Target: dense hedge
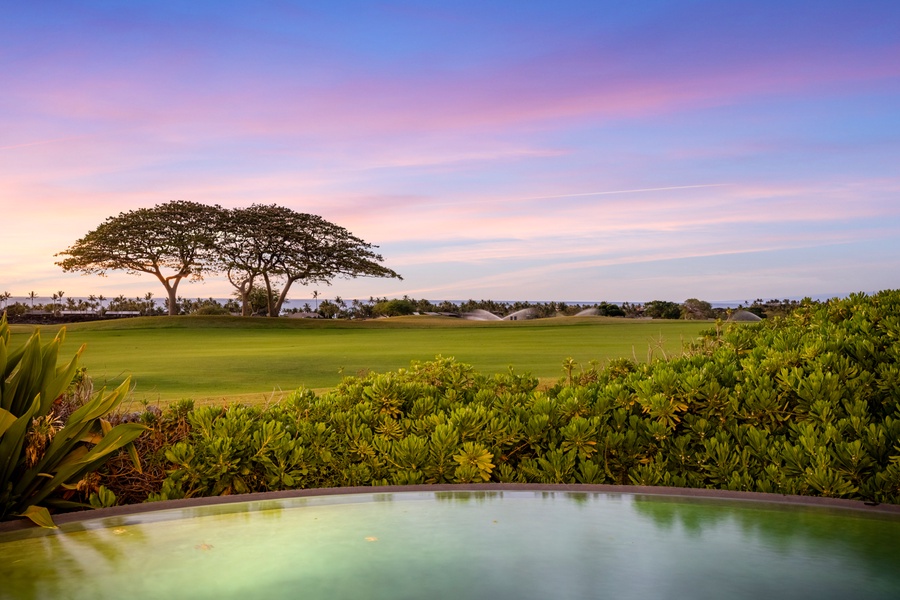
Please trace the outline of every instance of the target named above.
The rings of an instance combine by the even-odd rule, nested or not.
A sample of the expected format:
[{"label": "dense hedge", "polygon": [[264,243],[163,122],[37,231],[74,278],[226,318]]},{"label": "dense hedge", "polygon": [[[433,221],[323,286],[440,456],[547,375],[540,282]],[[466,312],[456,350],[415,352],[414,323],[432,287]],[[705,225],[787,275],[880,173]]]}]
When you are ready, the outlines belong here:
[{"label": "dense hedge", "polygon": [[[823,303],[804,303],[790,317],[743,325],[718,326],[676,358],[640,365],[626,359],[584,369],[567,360],[565,377],[550,390],[539,390],[537,379],[512,372],[489,378],[452,359],[440,358],[391,373],[346,378],[338,388],[320,397],[303,389],[267,410],[239,406],[190,410],[184,403],[160,415],[143,415],[159,439],[175,439],[167,432],[179,428],[181,441],[159,445],[144,460],[166,470],[151,487],[150,499],[159,499],[310,487],[459,482],[601,483],[680,486],[841,497],[900,503],[900,292],[890,291]],[[108,486],[130,500],[137,500],[122,477],[108,477]]]}]

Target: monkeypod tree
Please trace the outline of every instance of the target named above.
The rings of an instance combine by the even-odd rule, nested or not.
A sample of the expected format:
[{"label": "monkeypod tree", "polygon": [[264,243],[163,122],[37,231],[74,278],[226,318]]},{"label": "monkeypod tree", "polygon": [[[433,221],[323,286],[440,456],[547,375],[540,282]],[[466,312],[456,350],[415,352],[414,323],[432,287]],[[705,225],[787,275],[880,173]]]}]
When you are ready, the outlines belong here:
[{"label": "monkeypod tree", "polygon": [[219,216],[218,226],[220,233],[216,246],[217,270],[224,272],[230,282],[235,288],[242,305],[242,316],[249,316],[254,313],[251,298],[254,298],[258,279],[262,276],[267,283],[266,311],[270,312],[275,303],[270,282],[276,271],[281,254],[286,250],[293,227],[293,211],[275,206],[253,205],[249,207],[223,211]]},{"label": "monkeypod tree", "polygon": [[292,284],[298,282],[302,285],[317,283],[329,284],[334,278],[381,277],[403,279],[398,273],[382,265],[383,257],[373,250],[378,247],[353,235],[344,228],[315,215],[297,214],[296,227],[286,252],[282,254],[278,264],[278,273],[285,280],[273,314],[279,314]]},{"label": "monkeypod tree", "polygon": [[56,263],[65,271],[104,275],[109,271],[121,270],[131,274],[147,273],[156,277],[167,291],[169,315],[177,314],[176,294],[179,283],[186,278],[201,279],[214,263],[219,218],[223,210],[219,205],[212,206],[186,201],[171,201],[151,208],[144,208],[121,213],[109,218],[57,256],[66,257]]},{"label": "monkeypod tree", "polygon": [[[225,272],[244,302],[244,315],[247,311],[247,300],[257,281],[261,280],[269,299],[268,316],[276,316],[280,313],[292,284],[329,283],[333,278],[366,276],[402,278],[395,272],[379,264],[384,258],[373,251],[376,247],[353,235],[345,229],[318,216],[294,211],[277,205],[253,205],[248,208],[231,210],[221,217],[221,234],[217,245],[218,269]],[[275,286],[276,281],[282,286],[279,294]]]}]

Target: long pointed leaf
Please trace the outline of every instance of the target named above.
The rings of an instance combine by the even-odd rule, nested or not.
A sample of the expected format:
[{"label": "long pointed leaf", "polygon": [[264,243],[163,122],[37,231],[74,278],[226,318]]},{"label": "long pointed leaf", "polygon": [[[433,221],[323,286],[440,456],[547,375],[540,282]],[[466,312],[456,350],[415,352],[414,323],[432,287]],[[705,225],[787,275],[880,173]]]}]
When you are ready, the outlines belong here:
[{"label": "long pointed leaf", "polygon": [[124,423],[114,427],[103,439],[100,443],[91,448],[88,454],[78,462],[82,464],[87,464],[97,459],[108,455],[119,450],[139,437],[142,433],[148,429],[145,425],[138,423]]},{"label": "long pointed leaf", "polygon": [[35,398],[30,408],[11,425],[0,439],[0,489],[6,489],[7,485],[11,483],[13,474],[20,460],[28,425],[30,424],[33,416],[39,406],[39,399]]},{"label": "long pointed leaf", "polygon": [[78,362],[86,346],[82,345],[68,364],[52,369],[45,374],[44,384],[41,391],[42,401],[42,412],[48,412],[53,401],[60,396],[71,383],[77,368]]},{"label": "long pointed leaf", "polygon": [[15,423],[16,419],[15,415],[4,409],[0,408],[0,438],[2,438],[4,433]]},{"label": "long pointed leaf", "polygon": [[[129,377],[115,390],[105,397],[103,389],[77,410],[70,415],[65,426],[53,440],[46,451],[45,458],[59,460],[68,454],[72,447],[86,437],[93,428],[93,420],[106,415],[114,409],[126,396],[130,383]],[[37,467],[44,469],[46,461],[42,461]]]},{"label": "long pointed leaf", "polygon": [[81,422],[74,422],[70,420],[57,434],[46,449],[42,458],[26,475],[33,477],[36,473],[54,470],[56,465],[67,457],[89,434],[94,425],[93,421]]},{"label": "long pointed leaf", "polygon": [[57,336],[43,347],[41,351],[42,357],[42,363],[40,376],[35,382],[35,388],[31,392],[41,394],[41,405],[40,414],[47,414],[51,407],[52,402],[56,397],[48,399],[44,392],[48,384],[53,380],[57,370],[57,365],[61,342],[61,337],[58,333]]},{"label": "long pointed leaf", "polygon": [[139,452],[134,444],[128,444],[126,448],[133,465],[135,469],[138,473],[143,473]]},{"label": "long pointed leaf", "polygon": [[124,423],[113,428],[107,436],[98,444],[89,450],[84,456],[60,468],[55,476],[42,491],[34,496],[34,502],[40,502],[60,485],[80,476],[84,473],[90,471],[110,455],[132,442],[148,428],[140,423]]},{"label": "long pointed leaf", "polygon": [[3,408],[17,415],[23,414],[29,407],[36,394],[29,393],[41,375],[40,366],[42,364],[39,333],[36,332],[26,343],[24,347],[23,355],[6,380],[7,387],[4,391],[2,400]]},{"label": "long pointed leaf", "polygon": [[[69,416],[65,426],[58,432],[45,451],[41,460],[28,471],[23,479],[27,480],[26,484],[30,485],[36,475],[41,472],[55,471],[60,462],[68,459],[74,448],[90,435],[95,425],[94,419],[107,414],[124,399],[130,384],[129,378],[113,392],[104,398],[103,392],[98,393],[81,407]],[[22,493],[32,493],[35,488],[30,488],[26,491],[24,486],[17,486],[17,490]],[[69,481],[67,476],[63,481]]]},{"label": "long pointed leaf", "polygon": [[[13,494],[21,497],[30,498],[32,502],[40,502],[34,498],[44,499],[47,494],[52,492],[58,487],[73,479],[80,469],[80,461],[89,451],[85,445],[75,446],[61,461],[54,461],[50,466],[51,473],[41,471],[36,468],[30,469],[22,479],[13,489]],[[55,479],[63,470],[65,470],[61,483]]]},{"label": "long pointed leaf", "polygon": [[4,387],[3,379],[4,380],[9,357],[8,344],[7,340],[0,339],[0,395]]},{"label": "long pointed leaf", "polygon": [[105,390],[101,390],[93,399],[87,402],[70,416],[70,420],[79,421],[86,421],[105,416],[111,412],[127,395],[130,384],[130,378],[126,378],[126,380],[112,392],[105,396]]}]

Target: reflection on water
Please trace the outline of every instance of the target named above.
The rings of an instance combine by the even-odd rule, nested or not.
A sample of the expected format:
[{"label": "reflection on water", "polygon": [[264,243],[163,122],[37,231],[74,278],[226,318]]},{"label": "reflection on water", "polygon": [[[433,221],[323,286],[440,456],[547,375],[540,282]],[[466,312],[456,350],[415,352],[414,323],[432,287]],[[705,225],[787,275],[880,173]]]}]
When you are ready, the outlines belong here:
[{"label": "reflection on water", "polygon": [[100,598],[141,597],[242,598],[590,598],[896,598],[900,585],[900,518],[875,518],[853,512],[744,502],[622,494],[511,491],[437,492],[418,491],[301,498],[163,511],[69,525],[57,534],[34,530],[0,536],[0,598]]}]

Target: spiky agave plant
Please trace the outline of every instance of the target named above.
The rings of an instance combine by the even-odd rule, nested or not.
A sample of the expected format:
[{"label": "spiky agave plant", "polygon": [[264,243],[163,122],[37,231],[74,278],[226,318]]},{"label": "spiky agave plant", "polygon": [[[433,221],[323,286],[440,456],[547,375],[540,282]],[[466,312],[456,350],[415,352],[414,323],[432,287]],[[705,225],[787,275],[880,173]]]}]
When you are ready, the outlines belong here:
[{"label": "spiky agave plant", "polygon": [[49,343],[42,344],[40,334],[37,330],[21,348],[10,349],[10,331],[5,313],[0,318],[0,521],[25,516],[43,527],[54,527],[48,508],[70,508],[83,505],[63,499],[59,493],[62,488],[75,489],[81,480],[101,466],[114,453],[127,446],[137,466],[137,456],[131,444],[146,428],[133,422],[112,427],[105,419],[124,399],[129,387],[129,379],[109,394],[102,390],[89,399],[62,422],[54,414],[54,401],[61,396],[73,379],[83,346],[68,363],[57,366],[58,354],[66,332],[63,328]]}]

